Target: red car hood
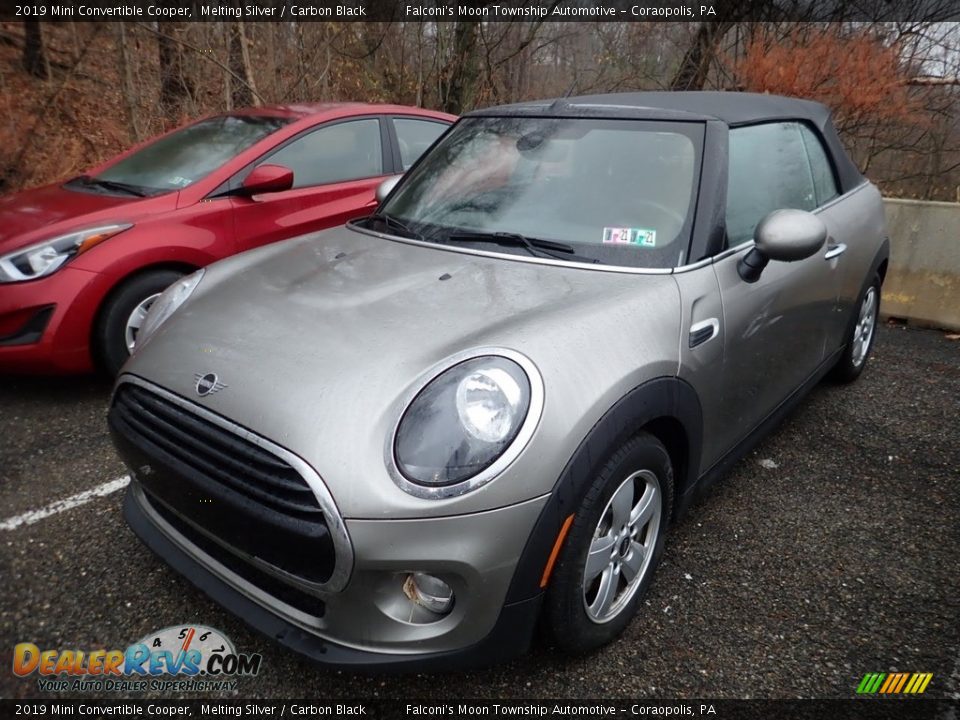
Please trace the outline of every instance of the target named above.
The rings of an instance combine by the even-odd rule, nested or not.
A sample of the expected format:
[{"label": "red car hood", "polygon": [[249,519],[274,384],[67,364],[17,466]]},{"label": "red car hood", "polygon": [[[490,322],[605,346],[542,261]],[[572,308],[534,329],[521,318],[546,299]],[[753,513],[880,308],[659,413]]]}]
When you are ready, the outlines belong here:
[{"label": "red car hood", "polygon": [[0,255],[30,244],[72,231],[105,223],[134,220],[144,215],[175,209],[178,193],[172,192],[161,196],[142,198],[120,196],[64,189],[61,183],[33,189],[10,195],[0,197]]}]

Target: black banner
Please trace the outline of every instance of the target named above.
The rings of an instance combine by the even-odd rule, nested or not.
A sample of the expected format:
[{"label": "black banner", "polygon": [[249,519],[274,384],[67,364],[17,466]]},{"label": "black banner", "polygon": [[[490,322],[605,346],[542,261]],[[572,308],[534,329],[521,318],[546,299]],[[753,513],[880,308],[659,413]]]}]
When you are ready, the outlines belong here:
[{"label": "black banner", "polygon": [[486,22],[537,21],[543,22],[782,21],[824,22],[829,21],[932,21],[960,20],[960,2],[956,0],[534,0],[288,0],[152,0],[38,0],[34,1],[0,0],[0,20],[153,22],[158,21],[219,22],[232,20],[282,22],[446,22],[470,20]]},{"label": "black banner", "polygon": [[373,701],[355,700],[142,700],[134,699],[112,700],[0,700],[0,716],[5,718],[116,717],[141,718],[220,718],[227,717],[312,718],[325,717],[348,718],[401,718],[422,719],[475,717],[504,718],[699,718],[765,720],[932,720],[957,716],[960,701],[905,698],[895,699],[809,700],[782,701],[766,700],[564,700],[544,699],[522,700],[377,700]]}]

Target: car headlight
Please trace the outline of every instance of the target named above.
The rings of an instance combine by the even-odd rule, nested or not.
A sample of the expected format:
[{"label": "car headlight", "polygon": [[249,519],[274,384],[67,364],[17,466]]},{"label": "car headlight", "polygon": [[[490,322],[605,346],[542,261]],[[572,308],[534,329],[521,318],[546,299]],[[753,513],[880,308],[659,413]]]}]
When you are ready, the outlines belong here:
[{"label": "car headlight", "polygon": [[137,336],[136,349],[141,348],[151,335],[188,299],[203,277],[204,269],[201,269],[179,280],[165,290],[152,304]]},{"label": "car headlight", "polygon": [[52,274],[72,258],[87,251],[101,242],[132,227],[132,224],[112,224],[83,230],[60,236],[15,251],[0,257],[0,283],[5,283],[32,280]]},{"label": "car headlight", "polygon": [[474,356],[450,366],[426,384],[409,403],[399,422],[393,439],[392,450],[400,486],[412,494],[423,497],[448,497],[475,489],[490,481],[517,456],[531,436],[539,419],[543,398],[542,379],[530,360],[511,352],[512,358],[499,354]]}]

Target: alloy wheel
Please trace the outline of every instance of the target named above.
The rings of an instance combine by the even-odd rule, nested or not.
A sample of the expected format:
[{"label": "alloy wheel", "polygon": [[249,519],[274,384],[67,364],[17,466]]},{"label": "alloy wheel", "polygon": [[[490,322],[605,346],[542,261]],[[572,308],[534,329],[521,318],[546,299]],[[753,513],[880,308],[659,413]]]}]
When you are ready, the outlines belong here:
[{"label": "alloy wheel", "polygon": [[132,353],[135,346],[139,330],[148,313],[150,308],[157,298],[159,297],[160,293],[156,293],[149,296],[139,303],[129,315],[125,325],[124,339],[128,352]]},{"label": "alloy wheel", "polygon": [[875,286],[870,286],[860,306],[859,314],[853,337],[852,360],[854,366],[859,367],[865,361],[873,335],[876,321],[877,307],[877,294]]},{"label": "alloy wheel", "polygon": [[582,581],[584,607],[590,620],[599,624],[611,621],[621,613],[636,593],[650,566],[659,533],[662,502],[660,487],[655,474],[649,470],[641,470],[630,475],[616,490],[602,513],[589,548]]}]

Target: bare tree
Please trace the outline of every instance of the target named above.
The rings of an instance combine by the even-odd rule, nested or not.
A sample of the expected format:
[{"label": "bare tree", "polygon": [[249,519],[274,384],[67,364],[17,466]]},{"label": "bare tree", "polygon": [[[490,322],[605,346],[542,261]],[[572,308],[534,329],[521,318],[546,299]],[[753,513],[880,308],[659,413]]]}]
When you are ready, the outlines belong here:
[{"label": "bare tree", "polygon": [[719,46],[727,32],[732,29],[735,23],[722,21],[707,21],[700,23],[692,41],[670,83],[670,90],[702,90],[705,86],[709,72],[717,56]]},{"label": "bare tree", "polygon": [[190,99],[193,91],[192,85],[184,73],[181,47],[177,36],[186,30],[185,24],[178,22],[159,22],[157,35],[160,84],[160,106],[165,116],[170,119],[176,119],[184,101]]},{"label": "bare tree", "polygon": [[142,137],[138,122],[138,111],[139,101],[133,81],[131,60],[129,56],[125,22],[118,22],[114,24],[116,29],[120,66],[120,72],[122,77],[123,95],[126,108],[131,135],[136,142],[140,141]]},{"label": "bare tree", "polygon": [[41,26],[40,22],[36,20],[28,20],[24,22],[25,35],[22,60],[23,68],[30,74],[37,78],[46,79],[50,78],[50,69],[44,48]]},{"label": "bare tree", "polygon": [[[323,22],[238,23],[231,19],[205,23],[42,23],[17,23],[0,28],[0,42],[25,60],[3,70],[35,81],[16,79],[9,87],[28,88],[22,103],[7,106],[0,132],[0,175],[6,167],[9,187],[52,180],[66,168],[95,163],[189,115],[224,111],[240,105],[321,100],[410,103],[461,113],[478,106],[568,95],[669,88],[751,89],[812,97],[831,105],[855,158],[886,193],[954,200],[960,180],[960,24],[941,22],[927,11],[957,0],[901,0],[914,9],[896,9],[896,14],[920,19],[866,22],[856,15],[856,0],[714,0],[722,21],[688,23],[554,22],[529,19],[505,23],[476,21],[335,23]],[[31,42],[34,70],[70,80],[57,90],[38,81],[25,62]],[[864,65],[859,37],[887,55],[887,65]],[[122,119],[121,125],[90,122],[103,111]],[[116,59],[73,68],[81,56]],[[492,4],[492,0],[458,0],[475,8]],[[813,7],[816,14],[796,20],[800,7]],[[834,48],[826,57],[816,53],[819,48]],[[865,107],[870,96],[881,100]]]},{"label": "bare tree", "polygon": [[479,74],[478,42],[480,22],[459,21],[455,24],[452,54],[451,58],[445,69],[448,79],[447,91],[441,105],[442,109],[450,113],[459,114],[469,107],[473,98]]},{"label": "bare tree", "polygon": [[230,99],[233,107],[243,107],[258,104],[259,95],[256,89],[250,58],[248,43],[243,21],[235,21],[230,23],[229,32],[229,67],[234,76],[242,78],[243,82],[230,83]]}]

